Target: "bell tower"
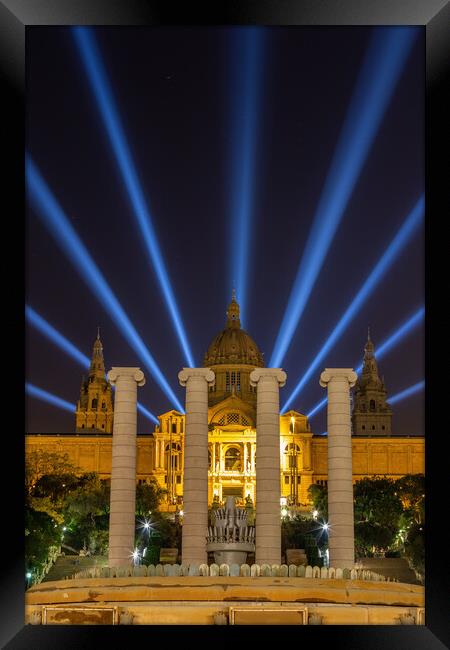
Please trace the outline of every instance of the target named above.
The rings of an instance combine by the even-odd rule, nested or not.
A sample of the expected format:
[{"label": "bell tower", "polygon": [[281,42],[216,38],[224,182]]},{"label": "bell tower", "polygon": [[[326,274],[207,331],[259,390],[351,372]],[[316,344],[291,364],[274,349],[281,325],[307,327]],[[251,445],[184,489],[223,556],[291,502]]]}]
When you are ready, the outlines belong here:
[{"label": "bell tower", "polygon": [[380,379],[377,364],[374,353],[374,345],[370,337],[370,331],[368,331],[368,338],[364,350],[364,356],[362,372],[356,383],[354,391],[354,402],[352,418],[353,435],[391,435],[392,410],[386,400],[387,394],[384,379]]},{"label": "bell tower", "polygon": [[93,350],[89,372],[87,379],[83,376],[80,391],[80,398],[77,403],[76,416],[76,431],[79,433],[112,433],[113,425],[113,413],[112,390],[110,383],[106,380],[105,366],[103,354],[103,347],[101,342],[99,329],[94,343]]}]

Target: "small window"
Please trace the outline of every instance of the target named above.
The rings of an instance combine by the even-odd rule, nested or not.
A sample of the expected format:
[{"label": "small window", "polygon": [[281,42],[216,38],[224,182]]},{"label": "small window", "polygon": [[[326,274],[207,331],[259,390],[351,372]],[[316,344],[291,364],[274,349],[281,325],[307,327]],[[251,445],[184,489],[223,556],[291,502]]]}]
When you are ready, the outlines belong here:
[{"label": "small window", "polygon": [[102,402],[102,409],[105,410],[106,408],[106,403],[104,402]]},{"label": "small window", "polygon": [[385,430],[385,425],[382,425],[381,429],[382,427],[382,430]]},{"label": "small window", "polygon": [[176,479],[176,483],[179,484],[181,484],[181,475],[177,475]]},{"label": "small window", "polygon": [[365,428],[365,425],[362,425],[362,430],[365,430],[366,426]]},{"label": "small window", "polygon": [[102,429],[106,428],[105,427],[105,424],[102,424]]},{"label": "small window", "polygon": [[301,477],[299,474],[297,477],[297,484],[300,484],[301,482]]},{"label": "small window", "polygon": [[375,411],[375,400],[370,400],[370,404],[369,405],[370,411]]},{"label": "small window", "polygon": [[96,409],[98,404],[98,402],[97,398],[93,398],[95,399],[92,399],[91,407],[92,409]]},{"label": "small window", "polygon": [[285,475],[284,480],[285,484],[289,484],[289,475]]},{"label": "small window", "polygon": [[177,426],[176,422],[174,423],[172,423],[172,433],[176,433],[177,431]]},{"label": "small window", "polygon": [[372,425],[372,430],[375,430],[375,425]]},{"label": "small window", "polygon": [[95,427],[95,426],[93,423],[91,427],[93,430]]},{"label": "small window", "polygon": [[86,425],[82,424],[81,428],[85,428],[85,426]]}]

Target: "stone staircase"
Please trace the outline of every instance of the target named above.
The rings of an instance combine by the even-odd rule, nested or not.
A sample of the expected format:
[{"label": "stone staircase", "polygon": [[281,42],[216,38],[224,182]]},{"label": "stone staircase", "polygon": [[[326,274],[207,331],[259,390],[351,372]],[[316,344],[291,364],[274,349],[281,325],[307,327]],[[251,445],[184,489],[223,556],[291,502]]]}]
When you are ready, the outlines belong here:
[{"label": "stone staircase", "polygon": [[89,556],[85,557],[77,555],[59,555],[55,562],[45,577],[42,581],[43,582],[62,580],[67,577],[70,577],[76,573],[93,567],[103,567],[108,565],[108,558],[105,556]]},{"label": "stone staircase", "polygon": [[421,584],[417,579],[414,571],[410,568],[406,559],[402,558],[362,558],[357,561],[357,566],[374,572],[382,575],[387,578],[394,579],[404,583],[417,585]]}]

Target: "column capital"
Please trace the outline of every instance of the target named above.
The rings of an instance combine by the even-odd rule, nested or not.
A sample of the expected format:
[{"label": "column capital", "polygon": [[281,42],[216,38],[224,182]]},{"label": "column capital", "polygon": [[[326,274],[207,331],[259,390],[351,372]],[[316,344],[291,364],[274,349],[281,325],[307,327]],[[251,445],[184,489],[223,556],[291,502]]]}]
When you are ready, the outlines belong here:
[{"label": "column capital", "polygon": [[332,379],[347,379],[350,388],[354,386],[358,378],[356,372],[351,368],[325,368],[325,370],[321,373],[320,378],[320,385],[325,388]]},{"label": "column capital", "polygon": [[139,387],[145,385],[145,377],[143,372],[140,368],[136,367],[113,367],[108,373],[108,381],[113,385],[115,385],[119,377],[134,379]]},{"label": "column capital", "polygon": [[187,382],[190,377],[200,377],[204,378],[208,385],[212,385],[215,380],[215,373],[211,369],[207,368],[183,368],[178,374],[178,378],[181,386],[186,386]]},{"label": "column capital", "polygon": [[261,378],[265,377],[274,378],[278,381],[279,387],[283,387],[286,383],[287,375],[285,371],[280,368],[257,368],[251,372],[250,377],[250,384],[256,387]]}]

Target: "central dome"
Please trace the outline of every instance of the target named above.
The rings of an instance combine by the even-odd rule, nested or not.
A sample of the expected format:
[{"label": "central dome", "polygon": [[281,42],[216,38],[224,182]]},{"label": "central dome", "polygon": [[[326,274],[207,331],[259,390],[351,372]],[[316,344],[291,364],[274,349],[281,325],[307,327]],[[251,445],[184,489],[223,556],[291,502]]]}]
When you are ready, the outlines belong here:
[{"label": "central dome", "polygon": [[208,348],[204,360],[204,367],[208,367],[216,365],[225,364],[231,365],[238,364],[244,364],[256,367],[263,367],[264,363],[262,355],[253,339],[243,330],[241,329],[239,315],[240,315],[239,306],[236,299],[234,290],[232,300],[227,311],[227,321],[226,328],[215,337]]}]

